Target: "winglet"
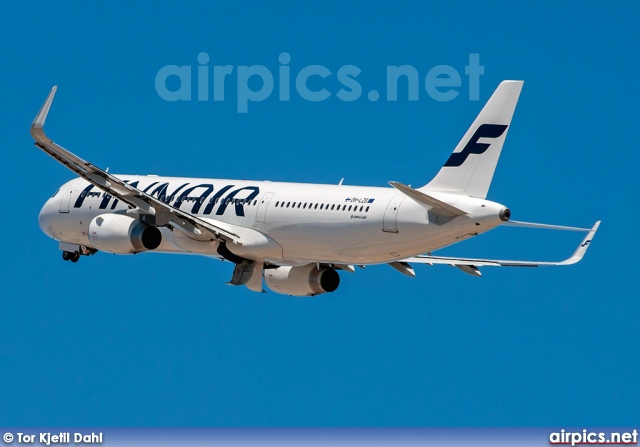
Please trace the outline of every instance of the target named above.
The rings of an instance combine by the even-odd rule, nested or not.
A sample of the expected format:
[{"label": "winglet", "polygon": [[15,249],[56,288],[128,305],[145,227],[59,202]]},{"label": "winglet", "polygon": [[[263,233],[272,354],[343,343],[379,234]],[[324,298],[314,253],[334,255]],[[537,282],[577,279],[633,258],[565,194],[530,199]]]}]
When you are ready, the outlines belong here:
[{"label": "winglet", "polygon": [[31,134],[34,139],[38,140],[37,136],[43,136],[39,134],[43,134],[42,130],[50,108],[52,102],[56,92],[58,86],[54,86],[51,91],[41,108],[38,114],[35,118],[31,126]]},{"label": "winglet", "polygon": [[574,264],[578,262],[582,259],[588,248],[594,236],[600,225],[601,221],[597,221],[581,243],[576,250],[572,256],[566,260],[559,263],[561,265],[569,265]]}]

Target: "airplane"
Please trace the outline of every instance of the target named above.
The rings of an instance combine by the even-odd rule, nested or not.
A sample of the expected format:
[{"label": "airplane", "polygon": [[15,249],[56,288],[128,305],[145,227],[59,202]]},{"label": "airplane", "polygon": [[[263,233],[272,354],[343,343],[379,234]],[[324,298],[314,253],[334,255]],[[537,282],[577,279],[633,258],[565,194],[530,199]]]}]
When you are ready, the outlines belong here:
[{"label": "airplane", "polygon": [[[53,142],[45,134],[44,125],[56,91],[54,86],[32,124],[31,133],[36,146],[79,176],[65,183],[44,205],[39,215],[39,226],[45,234],[58,241],[63,259],[72,262],[96,253],[134,254],[145,252],[196,254],[230,261],[235,265],[229,284],[264,293],[263,280],[270,291],[293,296],[312,296],[335,291],[340,283],[339,271],[355,272],[355,266],[386,264],[407,276],[416,276],[412,264],[447,264],[473,276],[481,276],[480,267],[491,266],[531,267],[570,265],[582,260],[598,228],[600,220],[591,229],[514,221],[508,208],[486,198],[524,81],[502,81],[436,176],[423,187],[414,188],[392,180],[387,187],[336,185],[112,174],[82,159]],[[516,261],[433,256],[431,252],[505,225],[521,227],[587,232],[586,236],[571,257],[559,262]]]}]

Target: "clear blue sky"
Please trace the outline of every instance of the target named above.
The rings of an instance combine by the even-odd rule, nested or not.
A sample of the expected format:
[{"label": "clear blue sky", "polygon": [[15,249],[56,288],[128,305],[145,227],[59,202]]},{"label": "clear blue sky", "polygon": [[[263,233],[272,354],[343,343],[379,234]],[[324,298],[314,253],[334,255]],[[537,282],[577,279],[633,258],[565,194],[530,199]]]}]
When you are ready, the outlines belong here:
[{"label": "clear blue sky", "polygon": [[[510,1],[473,5],[455,2],[365,2],[191,3],[150,1],[121,4],[87,2],[5,4],[0,20],[4,160],[0,168],[3,187],[3,254],[0,262],[0,423],[5,425],[214,426],[380,426],[500,426],[633,425],[640,413],[638,246],[637,238],[638,118],[638,5],[589,2],[567,4],[545,1],[526,7]],[[421,186],[435,174],[498,83],[505,78],[526,80],[489,197],[510,207],[515,219],[583,226],[604,221],[583,263],[568,268],[530,269],[486,268],[480,280],[449,267],[418,266],[413,280],[384,265],[343,275],[339,292],[304,300],[225,286],[232,266],[202,257],[98,255],[75,264],[63,262],[56,244],[39,231],[36,215],[44,201],[73,174],[33,147],[28,127],[52,85],[60,85],[48,123],[48,132],[58,143],[111,172],[334,183],[386,186],[390,179]],[[364,94],[355,102],[342,102],[333,95],[323,102],[307,102],[292,93],[291,102],[277,102],[277,94],[237,114],[233,76],[224,102],[166,102],[157,95],[153,82],[160,67],[171,64],[196,66],[199,52],[207,52],[213,65],[263,65],[277,73],[279,53],[290,53],[292,74],[306,65],[359,66]],[[504,228],[440,252],[468,256],[556,260],[569,255],[582,235]],[[450,65],[464,74],[459,97],[449,102],[433,101],[421,86],[419,101],[409,102],[401,87],[398,102],[368,101],[366,93],[374,88],[384,93],[386,65],[416,66],[422,80],[431,66]],[[480,101],[469,101],[464,67],[471,53],[477,53],[486,72],[480,79]]]}]

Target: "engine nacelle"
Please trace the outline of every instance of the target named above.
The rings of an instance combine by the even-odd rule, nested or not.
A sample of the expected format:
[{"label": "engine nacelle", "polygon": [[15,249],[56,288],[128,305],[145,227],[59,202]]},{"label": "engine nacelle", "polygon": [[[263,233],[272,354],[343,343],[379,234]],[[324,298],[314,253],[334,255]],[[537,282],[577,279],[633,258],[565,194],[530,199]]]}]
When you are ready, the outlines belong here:
[{"label": "engine nacelle", "polygon": [[268,288],[277,293],[296,296],[311,296],[334,291],[338,288],[340,281],[339,275],[334,269],[323,267],[319,270],[315,264],[308,264],[301,266],[286,266],[265,270],[264,275],[265,281]]},{"label": "engine nacelle", "polygon": [[156,249],[162,241],[162,236],[160,231],[157,227],[141,223],[137,220],[129,216],[120,214],[103,214],[95,217],[89,224],[88,238],[93,247],[101,251],[120,254],[127,254]]}]

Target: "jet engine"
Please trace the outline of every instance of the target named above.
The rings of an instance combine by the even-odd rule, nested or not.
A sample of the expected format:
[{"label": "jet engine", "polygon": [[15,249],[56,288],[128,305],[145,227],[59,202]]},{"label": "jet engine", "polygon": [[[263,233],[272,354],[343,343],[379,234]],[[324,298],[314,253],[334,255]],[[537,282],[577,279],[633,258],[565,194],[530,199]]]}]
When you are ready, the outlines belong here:
[{"label": "jet engine", "polygon": [[120,254],[127,254],[156,249],[162,241],[162,236],[160,231],[157,227],[141,223],[137,220],[129,216],[120,214],[103,214],[97,216],[90,222],[88,236],[89,240],[93,247],[101,251]]},{"label": "jet engine", "polygon": [[277,293],[296,296],[311,296],[334,291],[338,288],[340,281],[339,274],[333,268],[321,267],[319,270],[315,264],[308,264],[301,266],[282,266],[275,269],[271,269],[265,270],[264,274],[265,282],[269,289]]}]

